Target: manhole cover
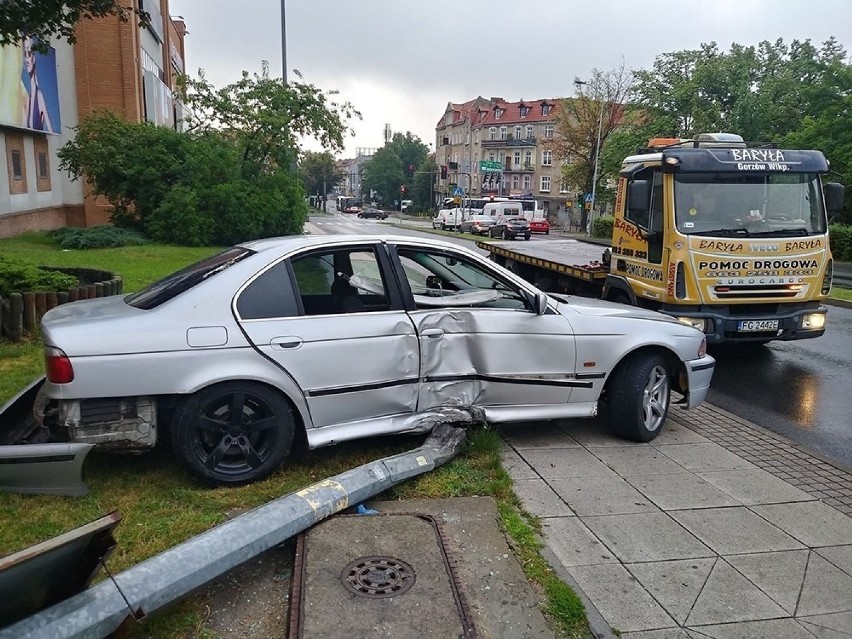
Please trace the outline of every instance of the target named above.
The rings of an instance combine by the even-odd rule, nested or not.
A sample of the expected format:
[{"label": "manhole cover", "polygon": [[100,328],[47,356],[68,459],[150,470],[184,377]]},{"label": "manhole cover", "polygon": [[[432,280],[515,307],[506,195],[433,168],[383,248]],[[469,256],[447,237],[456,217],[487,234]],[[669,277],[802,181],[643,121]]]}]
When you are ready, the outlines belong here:
[{"label": "manhole cover", "polygon": [[402,594],[407,591],[414,585],[416,578],[415,572],[409,564],[389,556],[372,556],[358,559],[347,566],[341,574],[341,579],[345,587],[352,592],[362,596],[374,598],[392,597]]}]

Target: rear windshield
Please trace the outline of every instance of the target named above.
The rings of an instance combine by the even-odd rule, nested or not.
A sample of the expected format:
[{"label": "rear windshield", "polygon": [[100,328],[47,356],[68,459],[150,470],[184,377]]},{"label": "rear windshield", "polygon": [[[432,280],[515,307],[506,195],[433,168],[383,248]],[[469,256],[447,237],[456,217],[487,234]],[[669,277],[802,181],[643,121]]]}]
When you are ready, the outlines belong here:
[{"label": "rear windshield", "polygon": [[134,307],[145,310],[154,308],[186,291],[208,278],[222,271],[253,253],[249,249],[234,247],[195,263],[152,284],[140,291],[126,297],[125,302]]}]

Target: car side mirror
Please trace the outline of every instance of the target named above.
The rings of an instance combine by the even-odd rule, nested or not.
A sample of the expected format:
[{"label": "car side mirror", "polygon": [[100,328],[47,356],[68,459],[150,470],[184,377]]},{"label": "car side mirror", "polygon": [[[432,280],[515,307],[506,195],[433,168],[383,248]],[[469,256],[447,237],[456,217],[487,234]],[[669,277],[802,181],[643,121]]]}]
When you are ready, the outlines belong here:
[{"label": "car side mirror", "polygon": [[537,292],[534,296],[525,292],[524,296],[528,299],[532,308],[536,315],[543,315],[546,313],[548,306],[548,296],[542,292]]},{"label": "car side mirror", "polygon": [[650,182],[647,180],[634,180],[629,185],[628,192],[627,205],[628,211],[648,211],[650,200]]},{"label": "car side mirror", "polygon": [[842,211],[844,201],[845,187],[838,183],[826,183],[824,187],[825,206],[828,214],[836,214]]}]

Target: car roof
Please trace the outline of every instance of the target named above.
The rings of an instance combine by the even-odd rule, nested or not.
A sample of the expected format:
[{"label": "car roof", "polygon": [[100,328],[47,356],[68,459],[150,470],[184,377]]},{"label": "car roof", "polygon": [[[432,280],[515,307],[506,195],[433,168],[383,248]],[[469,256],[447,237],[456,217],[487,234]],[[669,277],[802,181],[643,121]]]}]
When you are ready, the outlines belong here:
[{"label": "car roof", "polygon": [[349,245],[378,242],[415,244],[440,248],[448,248],[473,253],[468,249],[461,246],[443,241],[426,238],[409,236],[377,234],[365,235],[310,235],[275,237],[255,240],[239,244],[238,246],[260,253],[267,251],[287,251],[315,246]]}]

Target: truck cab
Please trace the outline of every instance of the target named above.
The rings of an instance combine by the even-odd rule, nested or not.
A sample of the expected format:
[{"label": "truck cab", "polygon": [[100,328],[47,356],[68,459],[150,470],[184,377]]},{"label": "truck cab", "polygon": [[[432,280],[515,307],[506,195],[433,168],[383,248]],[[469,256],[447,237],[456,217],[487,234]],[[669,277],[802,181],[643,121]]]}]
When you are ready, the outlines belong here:
[{"label": "truck cab", "polygon": [[821,302],[831,289],[832,261],[828,242],[827,215],[842,208],[843,186],[821,183],[829,165],[820,150],[783,150],[767,145],[752,146],[735,134],[702,134],[691,140],[657,139],[623,162],[616,194],[610,270],[604,288],[604,298],[659,310],[703,330],[710,344],[729,341],[760,342],[818,337],[824,333],[826,308]]}]

